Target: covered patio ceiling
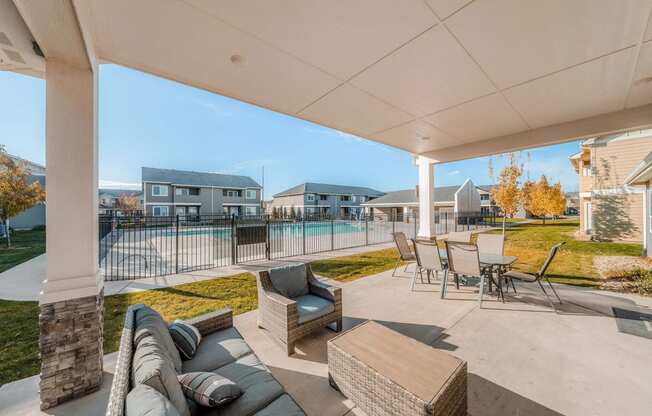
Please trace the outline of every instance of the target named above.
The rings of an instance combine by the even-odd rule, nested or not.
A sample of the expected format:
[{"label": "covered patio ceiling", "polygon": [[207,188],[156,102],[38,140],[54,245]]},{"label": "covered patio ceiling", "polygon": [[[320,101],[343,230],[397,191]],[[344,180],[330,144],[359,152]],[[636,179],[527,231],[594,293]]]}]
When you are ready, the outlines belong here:
[{"label": "covered patio ceiling", "polygon": [[[32,74],[44,71],[44,61],[35,55],[29,36],[34,37],[47,59],[56,59],[67,39],[66,30],[79,31],[98,62],[112,62],[187,84],[402,149],[442,162],[567,141],[584,137],[652,126],[652,33],[650,0],[557,0],[535,1],[511,0],[360,0],[356,1],[278,0],[227,1],[223,0],[101,0],[61,2],[1,0],[0,30],[11,43],[0,45],[1,68]],[[12,50],[19,53],[24,63],[12,61]]]}]

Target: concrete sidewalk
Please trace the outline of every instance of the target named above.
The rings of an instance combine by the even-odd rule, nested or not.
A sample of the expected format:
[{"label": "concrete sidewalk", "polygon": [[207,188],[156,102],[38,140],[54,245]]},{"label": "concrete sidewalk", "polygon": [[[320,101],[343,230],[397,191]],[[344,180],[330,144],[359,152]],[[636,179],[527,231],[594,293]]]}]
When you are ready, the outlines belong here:
[{"label": "concrete sidewalk", "polygon": [[[384,243],[382,244],[330,251],[302,256],[291,257],[275,260],[263,260],[193,272],[133,280],[107,281],[104,284],[105,295],[110,295],[135,292],[172,286],[222,277],[242,273],[258,271],[295,262],[311,262],[317,260],[351,255],[394,247],[394,243]],[[23,301],[38,301],[42,283],[45,279],[47,256],[43,254],[4,272],[0,274],[0,299]]]}]

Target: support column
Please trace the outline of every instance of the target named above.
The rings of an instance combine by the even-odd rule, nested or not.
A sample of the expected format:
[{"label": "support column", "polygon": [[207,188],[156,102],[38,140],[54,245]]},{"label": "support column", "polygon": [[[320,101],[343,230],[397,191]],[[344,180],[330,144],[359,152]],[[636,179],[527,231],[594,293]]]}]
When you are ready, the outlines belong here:
[{"label": "support column", "polygon": [[437,161],[421,156],[417,156],[416,161],[418,168],[418,179],[419,193],[418,197],[419,209],[419,219],[418,238],[425,239],[432,239],[435,235],[434,210],[434,168],[433,164]]},{"label": "support column", "polygon": [[47,259],[46,280],[41,294],[39,324],[40,329],[41,377],[40,386],[41,408],[46,409],[99,389],[102,382],[103,332],[103,283],[98,269],[97,108],[97,72],[95,67],[80,68],[55,58],[46,60],[46,163],[47,169],[46,220],[47,238],[46,243]]}]

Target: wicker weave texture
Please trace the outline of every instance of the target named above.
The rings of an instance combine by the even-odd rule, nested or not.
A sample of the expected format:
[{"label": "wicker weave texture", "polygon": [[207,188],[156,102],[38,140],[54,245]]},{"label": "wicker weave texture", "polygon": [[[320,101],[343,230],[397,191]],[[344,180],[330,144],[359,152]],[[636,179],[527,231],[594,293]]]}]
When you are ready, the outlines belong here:
[{"label": "wicker weave texture", "polygon": [[[467,368],[466,363],[460,367],[430,402],[426,402],[390,379],[351,355],[333,343],[327,342],[329,376],[339,390],[369,416],[421,415],[426,416],[467,416]],[[401,352],[409,355],[409,350]]]},{"label": "wicker weave texture", "polygon": [[337,331],[342,330],[342,301],[341,288],[329,284],[317,279],[312,272],[310,266],[306,263],[306,267],[310,293],[330,300],[334,305],[334,311],[316,319],[300,324],[296,302],[279,294],[272,284],[268,271],[257,272],[258,304],[258,325],[271,333],[274,338],[285,348],[288,355],[293,354],[296,341],[332,323],[337,323]]},{"label": "wicker weave texture", "polygon": [[[131,370],[133,354],[133,341],[135,318],[136,311],[144,305],[139,304],[130,306],[126,312],[124,325],[121,337],[120,345],[111,388],[107,409],[106,416],[123,416],[125,412],[125,406],[127,394],[130,390],[131,380]],[[222,309],[222,310],[199,316],[188,321],[199,329],[200,333],[204,336],[221,329],[224,329],[232,326],[232,309]]]}]

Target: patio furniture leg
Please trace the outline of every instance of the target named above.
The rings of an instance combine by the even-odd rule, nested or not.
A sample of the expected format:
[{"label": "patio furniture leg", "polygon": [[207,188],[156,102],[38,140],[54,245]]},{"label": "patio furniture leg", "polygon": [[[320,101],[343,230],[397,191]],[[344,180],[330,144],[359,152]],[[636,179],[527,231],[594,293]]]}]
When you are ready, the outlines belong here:
[{"label": "patio furniture leg", "polygon": [[328,377],[329,385],[335,390],[339,392],[341,392],[339,388],[336,383],[332,377],[330,373],[329,372]]},{"label": "patio furniture leg", "polygon": [[482,307],[482,303],[483,291],[485,280],[484,274],[480,276],[479,295],[479,305],[481,309]]},{"label": "patio furniture leg", "polygon": [[517,294],[516,287],[515,289],[514,279],[511,279],[510,277],[509,281],[511,284],[515,294]]},{"label": "patio furniture leg", "polygon": [[546,276],[546,280],[548,284],[557,298],[560,304],[562,303],[562,301],[561,299],[554,288],[554,287],[551,283],[547,277]]},{"label": "patio furniture leg", "polygon": [[411,263],[407,263],[404,269],[404,272],[407,272],[408,268],[410,264]]},{"label": "patio furniture leg", "polygon": [[444,270],[444,275],[442,280],[441,289],[441,298],[444,299],[445,297],[446,292],[447,288],[447,281],[448,271],[446,270]]},{"label": "patio furniture leg", "polygon": [[423,271],[421,267],[419,270],[419,273],[422,285],[424,282],[423,275]]},{"label": "patio furniture leg", "polygon": [[427,272],[427,276],[428,284],[431,284],[431,280],[430,275],[431,277],[431,271],[429,270],[425,271]]},{"label": "patio furniture leg", "polygon": [[414,287],[418,271],[418,268],[415,268],[415,269],[411,283],[410,290],[413,291],[414,291]]},{"label": "patio furniture leg", "polygon": [[550,304],[551,308],[555,309],[554,303],[552,301],[544,287],[539,279],[537,282],[542,290],[547,299]]},{"label": "patio furniture leg", "polygon": [[338,319],[336,322],[336,332],[340,333],[343,329],[343,321],[342,319]]},{"label": "patio furniture leg", "polygon": [[401,259],[397,260],[394,270],[393,269],[392,277],[396,277],[396,272],[400,264],[401,260],[399,260]]},{"label": "patio furniture leg", "polygon": [[295,342],[289,342],[285,345],[286,347],[287,356],[291,356],[295,351]]},{"label": "patio furniture leg", "polygon": [[459,276],[456,274],[454,274],[454,278],[456,286],[456,289],[459,290]]}]

